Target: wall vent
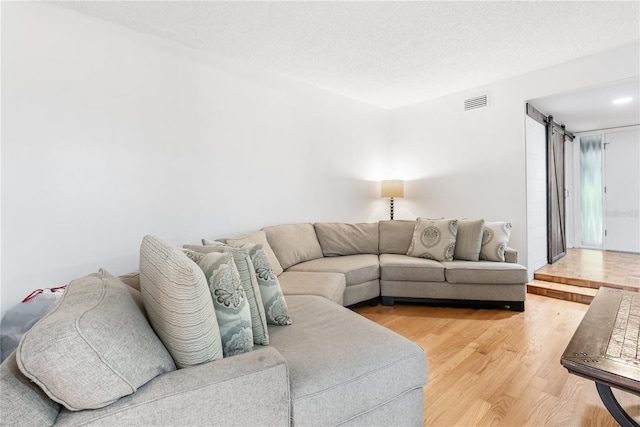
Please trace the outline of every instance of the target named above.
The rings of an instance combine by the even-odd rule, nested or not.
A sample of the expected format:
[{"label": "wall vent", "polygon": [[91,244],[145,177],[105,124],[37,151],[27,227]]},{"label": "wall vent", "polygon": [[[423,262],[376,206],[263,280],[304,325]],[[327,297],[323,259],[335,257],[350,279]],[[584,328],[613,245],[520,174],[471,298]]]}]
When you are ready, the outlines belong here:
[{"label": "wall vent", "polygon": [[466,99],[464,102],[464,111],[480,108],[487,107],[488,105],[488,100],[487,95],[482,95],[472,98]]}]

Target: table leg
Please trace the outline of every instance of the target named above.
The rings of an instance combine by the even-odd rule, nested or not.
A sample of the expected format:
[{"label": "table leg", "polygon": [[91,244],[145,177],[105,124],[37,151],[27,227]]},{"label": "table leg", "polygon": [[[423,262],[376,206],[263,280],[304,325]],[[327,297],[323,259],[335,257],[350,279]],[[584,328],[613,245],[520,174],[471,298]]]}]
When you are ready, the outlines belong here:
[{"label": "table leg", "polygon": [[597,382],[596,383],[596,387],[599,395],[605,406],[615,420],[619,423],[621,427],[640,427],[636,421],[630,416],[629,416],[616,399],[612,392],[611,388],[607,385]]}]

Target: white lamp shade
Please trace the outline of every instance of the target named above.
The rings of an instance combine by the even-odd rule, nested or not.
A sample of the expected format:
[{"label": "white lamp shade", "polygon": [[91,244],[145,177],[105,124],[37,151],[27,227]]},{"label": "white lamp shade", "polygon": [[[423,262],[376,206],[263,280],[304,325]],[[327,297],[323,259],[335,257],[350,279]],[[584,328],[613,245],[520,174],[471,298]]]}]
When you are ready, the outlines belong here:
[{"label": "white lamp shade", "polygon": [[390,197],[404,197],[404,182],[401,180],[385,180],[381,182],[381,198]]}]

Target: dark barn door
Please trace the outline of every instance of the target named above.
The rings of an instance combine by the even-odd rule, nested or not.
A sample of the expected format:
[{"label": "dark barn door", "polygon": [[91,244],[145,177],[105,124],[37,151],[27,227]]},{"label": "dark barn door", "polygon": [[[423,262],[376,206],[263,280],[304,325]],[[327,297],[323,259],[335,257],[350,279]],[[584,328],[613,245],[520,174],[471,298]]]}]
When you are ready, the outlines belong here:
[{"label": "dark barn door", "polygon": [[552,264],[561,258],[566,254],[565,213],[565,200],[564,145],[565,133],[563,129],[553,122],[550,115],[550,122],[547,128],[547,179],[548,219],[547,223],[548,229],[548,263]]}]

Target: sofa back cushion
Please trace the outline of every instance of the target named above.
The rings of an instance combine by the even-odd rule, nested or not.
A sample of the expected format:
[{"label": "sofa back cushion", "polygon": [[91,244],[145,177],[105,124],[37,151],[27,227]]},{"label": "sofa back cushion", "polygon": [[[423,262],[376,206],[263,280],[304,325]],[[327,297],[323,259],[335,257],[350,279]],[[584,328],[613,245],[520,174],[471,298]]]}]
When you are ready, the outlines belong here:
[{"label": "sofa back cushion", "polygon": [[340,256],[362,254],[378,254],[379,239],[378,234],[378,223],[359,223],[355,224],[339,223],[315,223],[314,226],[318,241],[325,257],[334,256]]},{"label": "sofa back cushion", "polygon": [[379,254],[400,254],[405,255],[407,252],[411,243],[416,222],[415,220],[385,220],[379,222]]},{"label": "sofa back cushion", "polygon": [[53,400],[62,404],[70,410],[76,410],[100,408],[136,391],[140,386],[157,376],[176,369],[173,360],[145,318],[140,293],[101,269],[100,272],[72,281],[57,306],[24,335],[16,353],[16,361],[22,373],[33,381]]},{"label": "sofa back cushion", "polygon": [[161,239],[154,236],[145,236],[140,247],[140,284],[145,307],[152,326],[171,354],[178,367],[183,368],[223,358],[220,334],[209,289],[203,271],[180,250]]},{"label": "sofa back cushion", "polygon": [[296,264],[307,261],[323,257],[323,253],[320,245],[318,241],[314,227],[311,223],[301,223],[297,224],[290,224],[265,227],[263,230],[267,237],[267,239],[281,266],[284,270]]}]

